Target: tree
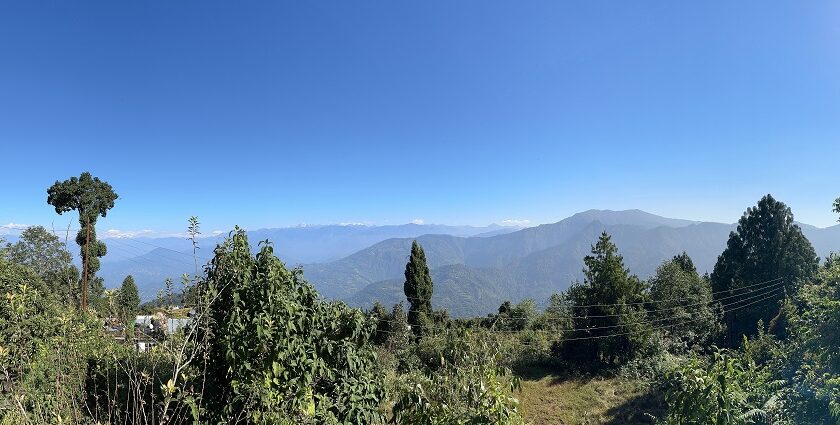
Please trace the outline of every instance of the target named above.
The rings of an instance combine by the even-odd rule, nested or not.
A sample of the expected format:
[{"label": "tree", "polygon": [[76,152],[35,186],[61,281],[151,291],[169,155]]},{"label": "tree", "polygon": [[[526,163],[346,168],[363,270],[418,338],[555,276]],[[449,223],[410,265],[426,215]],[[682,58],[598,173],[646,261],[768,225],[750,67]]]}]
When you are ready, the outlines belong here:
[{"label": "tree", "polygon": [[408,313],[408,321],[417,336],[421,335],[424,327],[430,326],[430,319],[432,312],[431,298],[433,291],[433,284],[427,264],[425,254],[421,245],[415,240],[412,244],[410,257],[405,269],[405,275],[404,292],[410,305]]},{"label": "tree", "polygon": [[76,240],[81,249],[80,255],[83,261],[83,280],[86,280],[82,286],[81,307],[87,309],[89,284],[100,267],[99,259],[108,253],[105,244],[96,239],[95,224],[99,216],[106,217],[107,211],[114,207],[114,203],[118,196],[113,190],[111,185],[93,176],[88,172],[83,172],[78,178],[73,177],[62,182],[57,181],[48,190],[47,202],[55,208],[56,213],[60,214],[74,210],[78,212],[80,227]]},{"label": "tree", "polygon": [[[839,197],[834,201],[833,208],[833,212],[840,214],[840,197]],[[838,219],[838,222],[840,222],[840,219]]]},{"label": "tree", "polygon": [[812,246],[795,223],[791,210],[783,203],[776,200],[770,195],[765,195],[756,206],[749,208],[740,219],[736,230],[730,233],[726,249],[718,258],[711,277],[715,299],[722,301],[729,345],[734,346],[740,343],[742,335],[753,335],[756,331],[756,323],[760,320],[770,325],[772,333],[784,335],[783,324],[779,323],[782,316],[781,303],[786,294],[793,295],[801,284],[812,279],[817,271],[819,260]]},{"label": "tree", "polygon": [[510,301],[506,301],[499,307],[498,312],[494,321],[494,328],[499,330],[514,331],[521,331],[529,328],[537,318],[537,311],[535,302],[531,299],[526,299],[513,306]]},{"label": "tree", "polygon": [[132,326],[136,315],[139,310],[140,300],[138,289],[132,276],[128,275],[123,281],[118,293],[117,300],[117,308],[120,320],[127,327]]},{"label": "tree", "polygon": [[655,274],[650,280],[651,316],[654,324],[667,326],[664,330],[673,340],[681,343],[687,347],[706,347],[720,332],[718,321],[714,310],[710,282],[698,275],[688,254],[682,253],[658,267]]},{"label": "tree", "polygon": [[64,245],[57,236],[51,233],[41,226],[32,226],[23,231],[18,242],[7,245],[6,256],[12,262],[26,266],[34,270],[45,283],[52,294],[57,295],[61,301],[66,302],[70,299],[72,290],[76,288],[79,270],[73,265],[71,256]]},{"label": "tree", "polygon": [[592,254],[584,258],[584,283],[572,286],[567,294],[571,303],[572,311],[576,315],[573,319],[574,328],[580,330],[569,335],[570,339],[563,343],[563,351],[575,357],[583,355],[585,360],[594,360],[606,365],[620,365],[638,356],[647,346],[647,340],[651,332],[643,304],[646,300],[643,283],[624,266],[623,258],[607,233],[603,232],[592,249]]}]

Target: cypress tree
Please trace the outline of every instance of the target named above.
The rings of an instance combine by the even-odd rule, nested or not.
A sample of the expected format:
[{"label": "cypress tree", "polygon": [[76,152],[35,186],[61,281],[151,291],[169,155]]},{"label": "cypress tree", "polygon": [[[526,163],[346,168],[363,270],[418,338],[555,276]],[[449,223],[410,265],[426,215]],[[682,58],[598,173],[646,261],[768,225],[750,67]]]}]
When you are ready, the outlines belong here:
[{"label": "cypress tree", "polygon": [[408,313],[408,322],[417,336],[421,336],[423,328],[429,326],[428,323],[432,313],[431,299],[433,290],[433,284],[427,264],[425,254],[421,245],[415,240],[412,244],[410,258],[406,266],[405,275],[404,292],[410,305]]},{"label": "cypress tree", "polygon": [[137,286],[132,276],[128,275],[124,280],[120,288],[118,298],[118,305],[120,318],[125,326],[129,326],[134,320],[136,314],[139,309],[140,299]]}]

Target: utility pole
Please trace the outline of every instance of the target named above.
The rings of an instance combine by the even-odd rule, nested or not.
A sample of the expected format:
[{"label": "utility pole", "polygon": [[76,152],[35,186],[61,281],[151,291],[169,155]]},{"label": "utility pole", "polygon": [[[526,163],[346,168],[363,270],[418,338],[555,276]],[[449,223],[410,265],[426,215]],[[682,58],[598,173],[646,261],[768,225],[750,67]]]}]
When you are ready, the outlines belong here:
[{"label": "utility pole", "polygon": [[90,223],[88,218],[86,218],[86,233],[85,252],[83,268],[82,300],[81,302],[83,311],[87,311],[88,299],[88,277],[89,253],[90,231]]}]

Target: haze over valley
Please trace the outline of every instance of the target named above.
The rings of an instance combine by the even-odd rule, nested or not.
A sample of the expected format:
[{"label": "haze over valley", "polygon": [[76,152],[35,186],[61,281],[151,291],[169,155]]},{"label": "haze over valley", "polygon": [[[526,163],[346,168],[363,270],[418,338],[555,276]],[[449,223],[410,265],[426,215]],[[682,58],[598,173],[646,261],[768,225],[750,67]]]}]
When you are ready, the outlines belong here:
[{"label": "haze over valley", "polygon": [[[314,284],[323,297],[343,300],[354,306],[369,308],[375,301],[389,306],[404,299],[403,288],[405,262],[413,240],[422,242],[436,286],[432,301],[457,317],[483,315],[493,312],[506,300],[516,302],[529,298],[543,305],[551,294],[562,291],[583,278],[583,258],[604,230],[612,236],[629,269],[643,279],[649,278],[663,261],[683,252],[689,253],[700,273],[710,272],[735,225],[660,217],[640,210],[588,210],[554,223],[525,228],[492,225],[487,227],[414,224],[388,226],[332,225],[253,230],[247,233],[256,251],[258,241],[269,240],[278,256],[289,266],[302,266],[305,278]],[[103,257],[101,275],[109,287],[117,286],[127,274],[134,276],[143,301],[153,300],[168,278],[177,283],[183,273],[195,274],[191,243],[183,237],[146,238],[142,237],[106,238],[110,253]],[[821,257],[840,250],[840,225],[822,228],[800,223],[804,233]],[[226,234],[199,238],[198,263],[200,269]]]}]

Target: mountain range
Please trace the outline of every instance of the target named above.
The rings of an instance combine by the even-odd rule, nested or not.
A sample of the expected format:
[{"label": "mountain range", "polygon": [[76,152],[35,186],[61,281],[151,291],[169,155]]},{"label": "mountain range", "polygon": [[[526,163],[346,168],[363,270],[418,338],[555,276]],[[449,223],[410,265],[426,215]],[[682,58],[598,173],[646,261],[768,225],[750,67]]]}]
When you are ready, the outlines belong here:
[{"label": "mountain range", "polygon": [[[541,305],[552,294],[567,289],[572,283],[582,280],[583,260],[602,231],[611,235],[631,272],[644,279],[652,275],[662,262],[682,252],[690,255],[701,273],[712,271],[718,255],[724,250],[729,233],[735,229],[735,225],[664,218],[638,210],[619,211],[589,210],[572,216],[559,222],[524,229],[506,234],[483,238],[442,235],[423,235],[416,238],[423,246],[435,285],[432,303],[436,308],[445,308],[454,316],[482,315],[494,311],[505,300],[516,302],[529,297]],[[304,266],[304,274],[324,296],[343,299],[354,306],[369,307],[377,300],[388,306],[405,299],[402,293],[403,272],[413,238],[402,238],[383,241],[337,261]],[[840,250],[840,225],[824,229],[802,224],[802,229],[820,256]]]},{"label": "mountain range", "polygon": [[[736,225],[666,218],[638,210],[588,210],[554,223],[525,228],[516,228],[494,225],[482,227],[409,224],[390,226],[340,225],[312,226],[247,231],[254,251],[258,250],[260,241],[269,240],[280,258],[290,266],[302,266],[306,278],[327,298],[344,300],[353,306],[368,307],[378,301],[388,306],[404,300],[402,289],[404,268],[414,239],[423,245],[435,284],[432,302],[436,308],[445,308],[454,316],[482,315],[495,311],[504,300],[516,302],[529,297],[541,305],[551,294],[564,290],[576,281],[582,280],[583,260],[602,231],[611,235],[631,272],[644,279],[652,275],[663,261],[684,251],[690,255],[701,273],[711,272],[718,255],[724,250],[728,236]],[[167,277],[177,283],[181,274],[198,272],[212,255],[212,248],[227,235],[214,235],[198,239],[200,248],[194,257],[191,242],[182,237],[152,238],[110,238],[105,240],[108,250],[99,273],[110,287],[117,287],[127,274],[133,275],[144,300],[153,299]],[[799,224],[821,258],[833,251],[840,251],[840,225],[824,228]]]}]

